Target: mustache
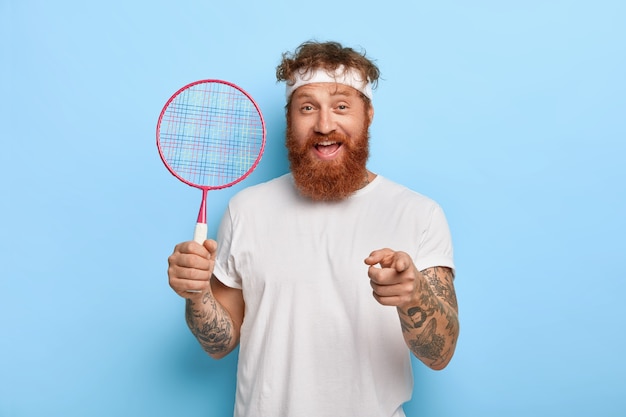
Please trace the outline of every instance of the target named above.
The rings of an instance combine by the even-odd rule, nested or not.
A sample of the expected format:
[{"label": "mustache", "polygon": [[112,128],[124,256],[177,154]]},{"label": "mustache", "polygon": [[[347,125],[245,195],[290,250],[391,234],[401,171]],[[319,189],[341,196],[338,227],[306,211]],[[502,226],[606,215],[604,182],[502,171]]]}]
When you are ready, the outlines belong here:
[{"label": "mustache", "polygon": [[350,138],[342,133],[332,132],[328,134],[318,134],[316,133],[311,135],[306,141],[304,146],[308,148],[317,144],[321,142],[329,141],[330,142],[335,142],[343,144],[347,144],[350,143]]}]

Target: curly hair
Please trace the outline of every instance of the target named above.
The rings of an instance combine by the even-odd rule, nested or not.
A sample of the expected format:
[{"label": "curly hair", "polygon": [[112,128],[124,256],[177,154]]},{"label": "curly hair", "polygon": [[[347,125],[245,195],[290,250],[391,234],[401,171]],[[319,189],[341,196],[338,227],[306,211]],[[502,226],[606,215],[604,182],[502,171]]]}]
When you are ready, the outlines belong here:
[{"label": "curly hair", "polygon": [[293,83],[295,79],[294,75],[296,71],[306,70],[321,68],[332,72],[342,65],[346,70],[353,69],[357,70],[363,78],[368,80],[375,89],[381,73],[372,60],[366,57],[365,52],[361,53],[349,47],[343,47],[339,42],[325,42],[307,41],[300,45],[293,53],[288,52],[282,53],[282,60],[276,69],[276,73],[277,81],[284,81],[288,83]]}]

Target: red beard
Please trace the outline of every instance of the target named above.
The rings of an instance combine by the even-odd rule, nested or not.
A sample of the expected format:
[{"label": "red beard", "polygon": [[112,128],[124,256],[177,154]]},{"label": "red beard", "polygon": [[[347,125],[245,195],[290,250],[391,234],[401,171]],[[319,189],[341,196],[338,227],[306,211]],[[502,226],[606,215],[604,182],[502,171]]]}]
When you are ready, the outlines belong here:
[{"label": "red beard", "polygon": [[[290,127],[288,127],[286,144],[291,171],[297,187],[302,195],[318,201],[339,201],[351,195],[367,183],[367,174],[366,163],[369,156],[369,142],[368,125],[366,125],[359,136],[352,138],[336,133],[328,135],[315,135],[309,138],[305,144],[299,146],[295,141]],[[325,140],[341,142],[342,155],[335,159],[327,161],[317,159],[311,153],[311,147]],[[287,125],[291,124],[288,119]]]}]

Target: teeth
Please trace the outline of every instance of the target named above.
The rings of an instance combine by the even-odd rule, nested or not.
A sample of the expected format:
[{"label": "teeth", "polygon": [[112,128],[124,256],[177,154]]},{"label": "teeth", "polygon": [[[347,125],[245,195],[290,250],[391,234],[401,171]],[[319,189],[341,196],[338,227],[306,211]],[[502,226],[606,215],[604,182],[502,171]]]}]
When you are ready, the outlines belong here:
[{"label": "teeth", "polygon": [[325,141],[317,144],[316,146],[328,146],[338,143],[334,141]]}]

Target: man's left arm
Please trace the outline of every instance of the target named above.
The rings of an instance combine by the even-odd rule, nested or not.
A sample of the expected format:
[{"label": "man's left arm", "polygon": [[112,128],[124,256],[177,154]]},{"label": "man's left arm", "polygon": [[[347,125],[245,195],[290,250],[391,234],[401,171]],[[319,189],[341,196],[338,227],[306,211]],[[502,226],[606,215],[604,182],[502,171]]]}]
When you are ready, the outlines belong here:
[{"label": "man's left arm", "polygon": [[439,370],[445,368],[453,356],[459,333],[458,308],[454,287],[454,274],[451,268],[438,266],[419,271],[408,254],[387,249],[373,251],[364,262],[370,266],[368,273],[375,298],[381,305],[396,306],[399,315],[403,334],[406,343],[415,356],[432,369]]}]

